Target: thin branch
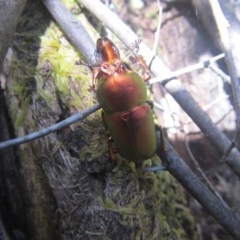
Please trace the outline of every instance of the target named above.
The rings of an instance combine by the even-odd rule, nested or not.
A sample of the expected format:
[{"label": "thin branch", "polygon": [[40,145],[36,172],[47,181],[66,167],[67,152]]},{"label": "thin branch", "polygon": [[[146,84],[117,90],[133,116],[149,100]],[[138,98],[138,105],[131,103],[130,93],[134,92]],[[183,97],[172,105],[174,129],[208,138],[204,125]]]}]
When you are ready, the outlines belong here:
[{"label": "thin branch", "polygon": [[5,141],[0,143],[0,150],[5,148],[22,144],[33,140],[44,136],[61,129],[70,125],[71,124],[76,122],[85,118],[89,115],[96,111],[100,108],[99,104],[95,104],[95,105],[84,110],[75,114],[68,118],[62,121],[45,128],[42,129],[36,132],[34,132],[28,135],[10,140]]},{"label": "thin branch", "polygon": [[[240,224],[239,220],[227,205],[221,201],[208,189],[204,183],[199,180],[199,179],[185,163],[174,149],[169,143],[168,141],[165,141],[165,148],[166,152],[163,154],[162,152],[158,152],[159,157],[165,160],[167,169],[187,190],[194,198],[198,200],[213,217],[223,226],[228,230],[231,235],[237,239],[240,239],[240,233],[239,228]],[[153,167],[148,169],[148,171],[158,171],[157,167]],[[162,171],[163,167],[159,166],[160,171]],[[167,156],[164,155],[167,154]]]},{"label": "thin branch", "polygon": [[225,205],[227,208],[227,205],[221,196],[215,189],[214,187],[205,174],[199,164],[197,160],[193,154],[190,147],[189,140],[188,128],[189,127],[185,128],[185,136],[186,136],[185,140],[185,144],[186,148],[191,160],[193,163],[195,167],[202,177],[205,183],[212,192],[218,197],[219,201],[221,201],[223,205]]},{"label": "thin branch", "polygon": [[229,75],[228,75],[222,71],[222,70],[217,67],[213,65],[210,65],[209,68],[224,80],[225,82],[230,83],[230,79]]},{"label": "thin branch", "polygon": [[224,54],[220,54],[216,56],[206,60],[199,63],[188,66],[189,67],[182,68],[178,70],[172,72],[168,77],[169,78],[165,78],[159,77],[153,78],[149,80],[149,84],[154,84],[160,82],[165,82],[172,79],[184,74],[192,72],[196,70],[197,70],[209,67],[211,66],[211,64],[219,60],[224,58],[225,55]]},{"label": "thin branch", "polygon": [[237,130],[234,135],[233,140],[232,138],[231,144],[224,155],[222,157],[220,161],[224,162],[227,157],[235,146],[238,139],[239,139],[240,135],[240,129],[237,129]]},{"label": "thin branch", "polygon": [[209,4],[210,4],[215,21],[217,25],[218,30],[220,34],[220,38],[222,45],[223,50],[225,53],[225,58],[229,74],[230,75],[232,92],[234,104],[236,114],[237,130],[234,137],[232,141],[221,160],[226,159],[227,157],[235,146],[235,142],[236,142],[239,136],[240,132],[240,85],[237,72],[236,67],[231,48],[231,45],[229,35],[229,31],[230,23],[227,21],[217,0],[209,0]]},{"label": "thin branch", "polygon": [[223,50],[225,54],[225,58],[228,70],[231,80],[231,82],[233,97],[235,107],[237,122],[237,128],[239,131],[240,127],[240,85],[234,59],[233,57],[229,35],[229,30],[230,24],[226,19],[219,4],[219,0],[209,0],[209,4],[210,4],[212,10],[213,16],[217,25],[218,30],[220,34],[220,38],[222,45]]}]

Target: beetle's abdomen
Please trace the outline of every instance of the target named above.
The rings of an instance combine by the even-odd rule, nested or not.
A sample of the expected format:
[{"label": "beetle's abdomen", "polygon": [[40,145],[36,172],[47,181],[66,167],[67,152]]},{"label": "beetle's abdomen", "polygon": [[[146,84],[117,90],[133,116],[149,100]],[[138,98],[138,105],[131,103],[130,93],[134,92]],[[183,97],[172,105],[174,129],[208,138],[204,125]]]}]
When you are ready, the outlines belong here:
[{"label": "beetle's abdomen", "polygon": [[118,151],[121,155],[129,159],[137,161],[147,159],[153,156],[156,151],[157,146],[157,142],[154,122],[153,121],[152,112],[150,107],[148,103],[143,104],[133,108],[129,111],[117,113],[109,114],[104,113],[104,119],[115,143]]},{"label": "beetle's abdomen", "polygon": [[106,79],[99,79],[97,89],[97,98],[101,106],[106,113],[123,112],[131,109],[137,106],[142,104],[147,101],[147,95],[146,88],[145,84],[141,78],[137,73],[130,71],[126,72],[120,73],[115,73]]}]

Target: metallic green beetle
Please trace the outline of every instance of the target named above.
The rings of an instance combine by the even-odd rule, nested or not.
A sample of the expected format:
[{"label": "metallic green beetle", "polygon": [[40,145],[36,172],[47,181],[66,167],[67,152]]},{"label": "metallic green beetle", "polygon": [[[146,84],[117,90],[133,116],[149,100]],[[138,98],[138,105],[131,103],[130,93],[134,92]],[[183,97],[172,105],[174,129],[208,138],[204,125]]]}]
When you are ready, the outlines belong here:
[{"label": "metallic green beetle", "polygon": [[[96,90],[97,98],[103,110],[103,120],[111,135],[109,145],[109,153],[111,158],[116,159],[111,144],[112,140],[116,146],[117,152],[128,160],[139,161],[147,159],[151,157],[155,154],[157,146],[157,140],[151,107],[147,98],[147,91],[146,86],[142,78],[137,73],[133,71],[120,59],[120,55],[118,50],[116,47],[107,37],[97,39],[96,50],[96,57],[99,64],[93,68],[93,86]],[[146,76],[144,80],[147,80]]]}]

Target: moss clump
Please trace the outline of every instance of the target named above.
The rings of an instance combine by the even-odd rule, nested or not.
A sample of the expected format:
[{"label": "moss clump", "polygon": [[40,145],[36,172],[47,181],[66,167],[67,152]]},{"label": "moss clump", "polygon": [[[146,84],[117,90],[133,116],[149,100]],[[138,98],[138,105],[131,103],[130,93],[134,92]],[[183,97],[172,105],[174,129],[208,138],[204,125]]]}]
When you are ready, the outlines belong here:
[{"label": "moss clump", "polygon": [[194,225],[194,220],[189,210],[186,206],[187,204],[184,192],[182,188],[178,183],[169,173],[165,172],[157,174],[142,172],[138,169],[132,168],[128,162],[123,161],[120,170],[114,173],[109,173],[106,181],[107,183],[103,197],[101,201],[104,208],[115,213],[120,214],[119,219],[120,224],[128,228],[135,229],[132,239],[187,239],[196,239]]}]

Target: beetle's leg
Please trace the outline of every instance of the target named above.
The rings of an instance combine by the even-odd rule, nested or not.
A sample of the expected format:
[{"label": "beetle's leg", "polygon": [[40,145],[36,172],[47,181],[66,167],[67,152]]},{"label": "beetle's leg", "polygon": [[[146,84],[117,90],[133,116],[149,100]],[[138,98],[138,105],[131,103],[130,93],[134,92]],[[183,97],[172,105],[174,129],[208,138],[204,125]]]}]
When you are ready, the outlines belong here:
[{"label": "beetle's leg", "polygon": [[100,72],[101,71],[99,67],[93,67],[92,70],[93,75],[92,82],[92,88],[95,92],[96,88],[96,83],[97,83]]},{"label": "beetle's leg", "polygon": [[151,76],[150,71],[145,61],[141,55],[137,55],[139,56],[131,56],[130,59],[132,62],[137,64],[141,66],[144,70],[142,77],[144,81],[146,81],[150,80]]},{"label": "beetle's leg", "polygon": [[101,114],[102,121],[104,126],[105,130],[107,130],[107,127],[106,122],[104,116],[104,111],[102,111]]},{"label": "beetle's leg", "polygon": [[162,165],[159,165],[147,168],[146,171],[151,172],[160,172],[168,170],[168,165],[169,163],[167,154],[165,144],[165,136],[163,130],[160,126],[156,125],[157,139],[158,144],[157,147],[157,154],[160,158],[162,162]]},{"label": "beetle's leg", "polygon": [[[116,161],[117,160],[116,155],[114,152],[112,145],[113,141],[112,137],[110,136],[108,139],[108,148],[109,156],[112,162]],[[103,123],[103,124],[106,130],[107,130],[107,126],[104,116],[104,111],[101,112],[102,117],[101,115]]]},{"label": "beetle's leg", "polygon": [[147,102],[151,109],[153,109],[154,106],[153,101],[149,100],[145,101]]},{"label": "beetle's leg", "polygon": [[136,52],[134,53],[138,53],[139,49],[139,46],[141,42],[141,39],[139,38],[135,40],[130,46],[131,51]]},{"label": "beetle's leg", "polygon": [[157,135],[158,141],[157,152],[161,159],[163,163],[163,165],[167,167],[168,163],[168,159],[166,151],[165,142],[165,138],[163,130],[160,126],[156,125],[156,130],[158,134]]},{"label": "beetle's leg", "polygon": [[141,55],[139,55],[137,59],[138,63],[144,70],[143,75],[142,77],[144,81],[146,81],[150,80],[151,76],[150,71],[145,61]]},{"label": "beetle's leg", "polygon": [[[136,63],[144,69],[143,75],[142,77],[144,81],[148,81],[151,77],[151,76],[148,66],[141,55],[136,55],[138,56],[130,56],[130,61],[132,61],[132,63]],[[139,44],[141,43],[141,39],[137,39],[132,45],[131,47],[132,51],[135,50],[136,54],[139,50]]]},{"label": "beetle's leg", "polygon": [[[143,75],[142,77],[144,81],[146,81],[150,80],[151,76],[150,72],[149,67],[146,63],[143,57],[144,56],[138,55],[136,56],[130,56],[130,60],[134,63],[136,63],[141,66],[144,70]],[[132,51],[136,50],[135,51],[136,54],[139,50],[139,46],[141,42],[141,39],[137,39],[132,45],[131,47]],[[152,57],[151,61],[151,63],[153,59]]]},{"label": "beetle's leg", "polygon": [[111,136],[110,136],[108,140],[108,148],[109,156],[112,162],[116,162],[117,160],[116,155],[114,151],[112,146],[113,140]]}]

